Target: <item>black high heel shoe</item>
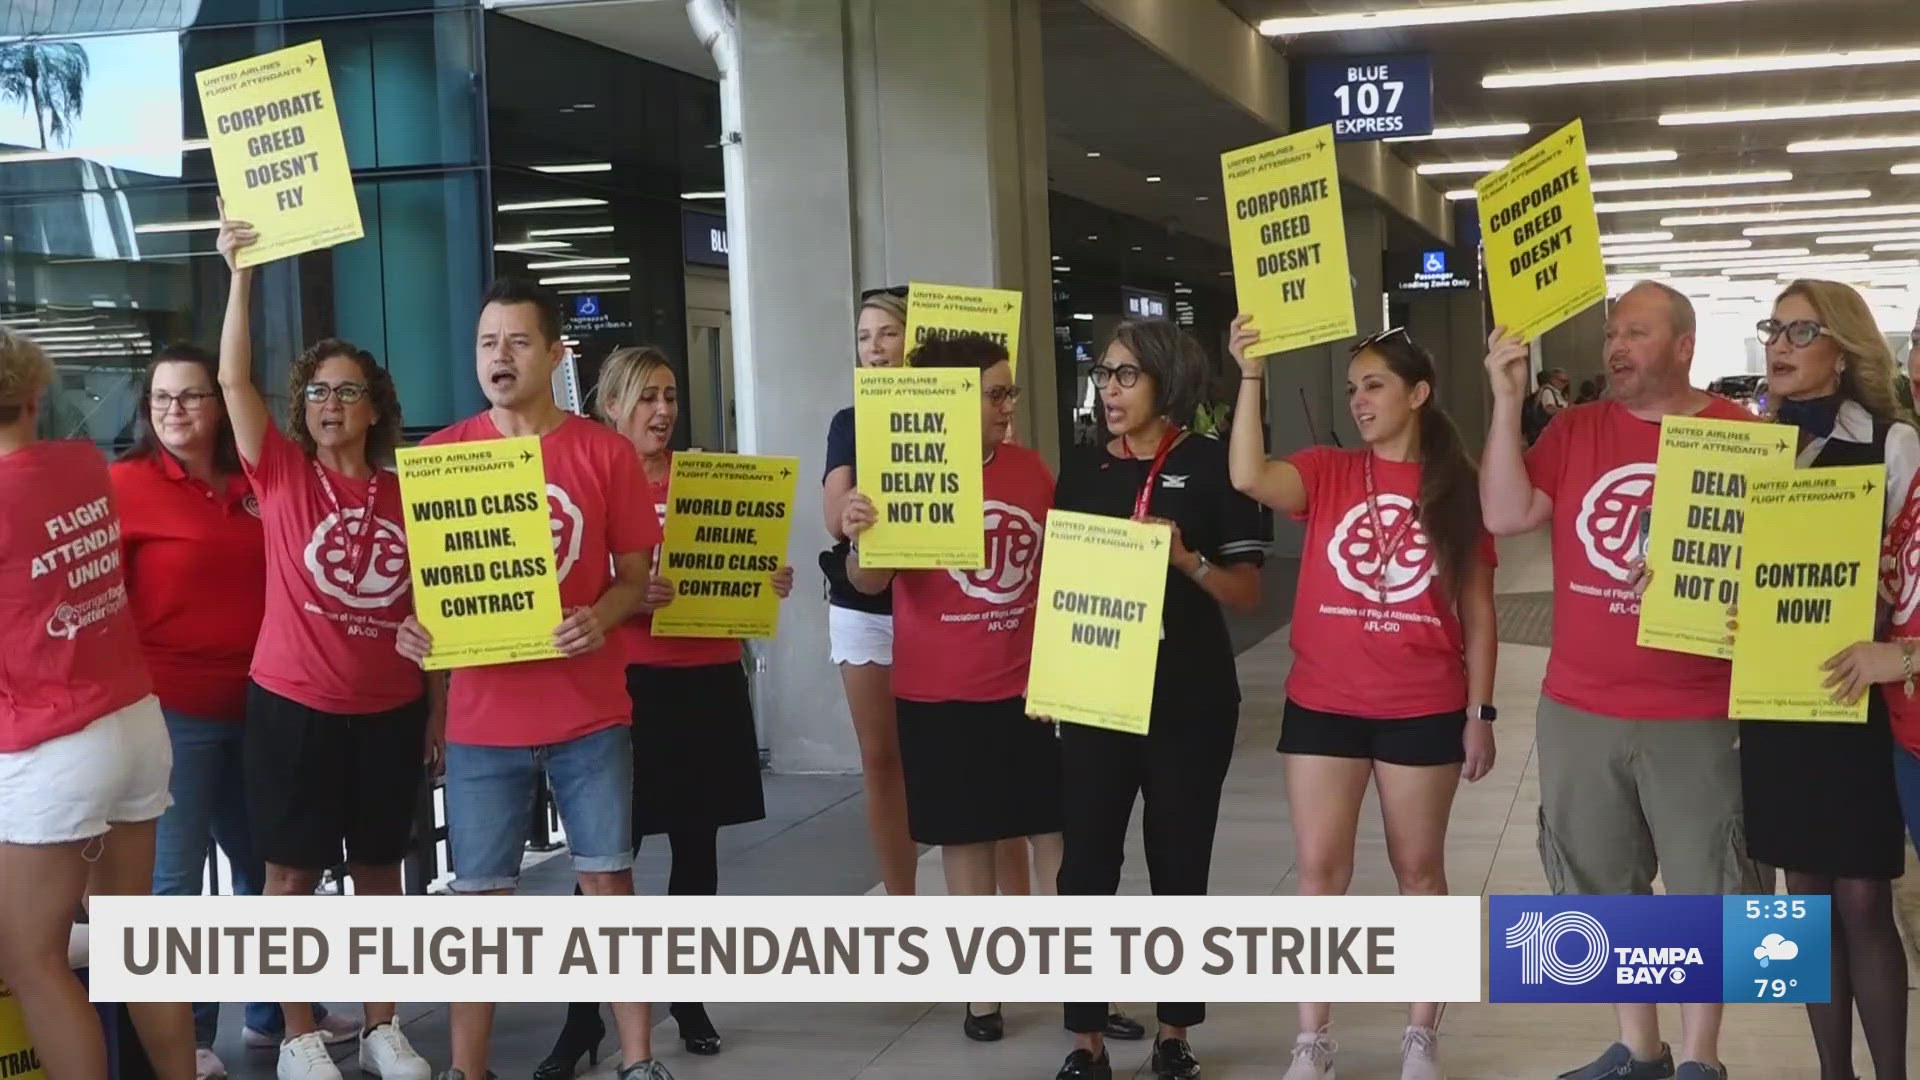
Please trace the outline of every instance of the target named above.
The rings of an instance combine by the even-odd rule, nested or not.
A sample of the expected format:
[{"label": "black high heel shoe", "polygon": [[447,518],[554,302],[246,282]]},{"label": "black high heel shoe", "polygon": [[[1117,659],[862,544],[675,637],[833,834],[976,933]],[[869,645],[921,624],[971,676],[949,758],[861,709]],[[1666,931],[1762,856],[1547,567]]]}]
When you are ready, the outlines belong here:
[{"label": "black high heel shoe", "polygon": [[702,1003],[675,1003],[670,1008],[670,1013],[676,1021],[680,1035],[688,1052],[700,1056],[713,1056],[719,1054],[721,1049],[721,1040]]},{"label": "black high heel shoe", "polygon": [[981,1042],[999,1042],[1004,1036],[1004,1021],[1001,1009],[997,1007],[989,1014],[973,1014],[970,1004],[965,1006],[965,1018],[963,1022],[963,1034],[970,1040]]},{"label": "black high heel shoe", "polygon": [[566,1021],[551,1052],[534,1070],[531,1080],[572,1080],[580,1070],[580,1058],[587,1057],[590,1068],[597,1065],[601,1044],[608,1034],[597,1003],[575,1003],[569,1006]]}]

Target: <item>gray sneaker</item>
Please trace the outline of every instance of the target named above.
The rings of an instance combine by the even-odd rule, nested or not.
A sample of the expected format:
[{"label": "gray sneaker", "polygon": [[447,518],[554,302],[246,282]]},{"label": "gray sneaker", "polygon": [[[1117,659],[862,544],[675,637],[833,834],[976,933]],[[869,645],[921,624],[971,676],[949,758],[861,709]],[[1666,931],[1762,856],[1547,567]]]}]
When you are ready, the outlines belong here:
[{"label": "gray sneaker", "polygon": [[[1669,1080],[1676,1076],[1670,1048],[1663,1042],[1659,1059],[1652,1061],[1635,1060],[1625,1044],[1615,1043],[1594,1061],[1573,1071],[1561,1074],[1558,1080]],[[1695,1076],[1692,1080],[1705,1080],[1700,1076]]]},{"label": "gray sneaker", "polygon": [[1727,1080],[1728,1072],[1724,1065],[1710,1064],[1697,1061],[1688,1061],[1680,1064],[1675,1074],[1675,1080]]},{"label": "gray sneaker", "polygon": [[629,1066],[624,1066],[617,1069],[616,1074],[617,1080],[675,1080],[666,1066],[657,1060],[650,1060]]}]

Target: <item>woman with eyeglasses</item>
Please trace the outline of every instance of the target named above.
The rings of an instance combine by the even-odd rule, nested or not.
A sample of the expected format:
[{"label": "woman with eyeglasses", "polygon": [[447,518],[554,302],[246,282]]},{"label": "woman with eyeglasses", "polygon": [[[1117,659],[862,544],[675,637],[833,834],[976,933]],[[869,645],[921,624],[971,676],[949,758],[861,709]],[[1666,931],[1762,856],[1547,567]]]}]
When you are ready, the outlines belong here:
[{"label": "woman with eyeglasses", "polygon": [[[1065,463],[1053,506],[1063,510],[1167,523],[1172,533],[1149,731],[1145,736],[1060,724],[1065,851],[1058,884],[1062,895],[1112,895],[1119,887],[1127,831],[1136,799],[1143,799],[1143,841],[1154,895],[1202,895],[1207,893],[1221,791],[1233,750],[1240,700],[1234,652],[1222,609],[1254,610],[1260,601],[1266,530],[1258,506],[1232,488],[1225,446],[1191,431],[1194,415],[1215,381],[1211,362],[1191,335],[1167,320],[1122,321],[1090,376],[1100,395],[1109,441],[1083,449]],[[1191,1080],[1201,1072],[1188,1040],[1189,1029],[1205,1020],[1204,1004],[1161,1002],[1150,1065],[1155,1077]],[[1066,1004],[1063,1021],[1077,1043],[1057,1073],[1059,1080],[1110,1080],[1113,1070],[1102,1035],[1107,1005]],[[1258,409],[1241,413],[1241,424],[1258,424]]]},{"label": "woman with eyeglasses", "polygon": [[[263,614],[266,566],[259,506],[243,473],[218,386],[218,360],[195,345],[175,344],[163,348],[145,368],[134,445],[109,469],[121,521],[125,576],[134,620],[162,709],[173,752],[171,806],[158,822],[153,887],[154,895],[199,895],[203,891],[208,853],[216,842],[228,861],[233,895],[259,895],[265,872],[254,850],[247,812],[242,750],[248,673]],[[199,1080],[228,1074],[214,1050],[220,1005],[203,1002],[192,1007]],[[278,1004],[247,1005],[245,1040],[265,1046],[278,1043],[283,1026]],[[329,1043],[353,1037],[361,1025],[315,1006],[318,1029]],[[205,602],[216,591],[221,603]]]},{"label": "woman with eyeglasses", "polygon": [[[1238,489],[1304,523],[1306,534],[1289,639],[1293,652],[1280,742],[1303,895],[1345,895],[1352,881],[1358,820],[1370,780],[1377,792],[1392,866],[1402,895],[1446,895],[1444,845],[1452,803],[1461,778],[1477,782],[1495,763],[1492,702],[1497,646],[1493,593],[1494,545],[1483,526],[1476,473],[1451,420],[1434,399],[1438,379],[1432,356],[1396,328],[1353,345],[1347,376],[1348,407],[1364,445],[1352,450],[1315,446],[1279,461],[1268,461],[1258,423],[1236,424],[1231,438],[1233,482]],[[1319,1080],[1332,1074],[1331,1006],[1304,1002],[1298,1007],[1300,1028],[1286,1080]],[[1437,1003],[1414,1003],[1402,1043],[1402,1080],[1439,1080]],[[1256,419],[1264,402],[1265,358],[1246,355],[1259,336],[1248,315],[1234,321],[1230,349],[1242,373],[1238,413]]]},{"label": "woman with eyeglasses", "polygon": [[[851,541],[845,568],[851,585],[870,596],[893,591],[896,662],[892,677],[911,840],[940,847],[949,896],[986,896],[1028,889],[1024,871],[1012,890],[1000,880],[997,848],[1002,840],[1027,843],[1043,890],[1059,866],[1061,809],[1059,748],[1050,731],[1027,720],[1024,705],[1043,524],[1053,495],[1053,479],[1037,452],[1005,442],[1018,394],[1005,348],[983,337],[966,335],[929,342],[913,354],[914,366],[976,369],[980,372],[987,566],[975,571],[871,569],[860,564],[859,539],[877,521],[874,503],[856,488],[846,497],[839,532]],[[999,1007],[973,1003],[963,1021],[963,1033],[977,1041],[996,1041],[1005,1033]]]},{"label": "woman with eyeglasses", "polygon": [[[1877,1079],[1902,1080],[1906,1076],[1907,980],[1905,957],[1893,914],[1892,882],[1904,872],[1903,826],[1888,705],[1889,693],[1910,708],[1913,642],[1871,642],[1853,645],[1824,663],[1836,699],[1850,703],[1869,698],[1866,724],[1740,722],[1740,758],[1748,851],[1756,861],[1785,870],[1788,893],[1830,895],[1832,910],[1832,994],[1830,1003],[1806,1005],[1824,1080],[1851,1080],[1852,1014],[1857,1007]],[[1757,325],[1766,354],[1774,421],[1798,429],[1797,467],[1884,465],[1887,521],[1897,520],[1920,468],[1920,442],[1907,407],[1895,397],[1892,357],[1867,303],[1852,287],[1831,281],[1803,280],[1791,283],[1775,301],[1772,317]],[[1889,603],[1907,589],[1891,569],[1881,577],[1881,600]]]},{"label": "woman with eyeglasses", "polygon": [[[337,338],[318,341],[291,365],[289,435],[278,431],[251,376],[250,300],[253,271],[236,267],[237,253],[258,239],[249,223],[223,220],[217,244],[233,273],[220,342],[219,381],[241,462],[256,494],[265,538],[265,612],[250,668],[243,752],[248,808],[257,855],[266,863],[266,895],[311,895],[325,871],[345,862],[359,895],[398,895],[428,763],[439,762],[445,702],[428,700],[429,680],[395,648],[396,631],[413,610],[399,483],[389,468],[402,426],[393,380],[369,353]],[[430,1069],[399,1030],[392,1003],[368,1003],[359,1052],[360,1068],[389,1080],[428,1080]],[[340,1074],[307,1005],[284,1005],[286,1037],[279,1047],[278,1080],[338,1080]]]}]

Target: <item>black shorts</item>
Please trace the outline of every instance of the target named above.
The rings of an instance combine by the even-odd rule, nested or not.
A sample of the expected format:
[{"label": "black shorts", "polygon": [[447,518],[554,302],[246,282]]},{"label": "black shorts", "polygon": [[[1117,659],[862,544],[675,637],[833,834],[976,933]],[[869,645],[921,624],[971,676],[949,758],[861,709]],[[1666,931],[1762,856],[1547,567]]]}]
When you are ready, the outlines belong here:
[{"label": "black shorts", "polygon": [[425,770],[426,698],[384,713],[353,715],[325,713],[272,693],[250,682],[243,750],[247,804],[256,853],[266,862],[303,870],[324,870],[343,863],[380,866],[402,863],[410,849]]},{"label": "black shorts", "polygon": [[1311,710],[1288,699],[1285,705],[1282,731],[1277,749],[1282,753],[1364,759],[1405,766],[1430,766],[1460,764],[1465,761],[1464,732],[1467,717],[1464,710],[1407,719],[1374,719]]}]

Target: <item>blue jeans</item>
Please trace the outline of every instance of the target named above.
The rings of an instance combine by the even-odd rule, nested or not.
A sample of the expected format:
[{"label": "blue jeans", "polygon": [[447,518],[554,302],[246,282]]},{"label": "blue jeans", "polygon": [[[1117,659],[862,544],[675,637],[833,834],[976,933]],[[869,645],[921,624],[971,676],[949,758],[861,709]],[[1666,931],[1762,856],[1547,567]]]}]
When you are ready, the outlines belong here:
[{"label": "blue jeans", "polygon": [[632,756],[630,728],[622,724],[561,744],[533,747],[498,747],[451,743],[447,745],[444,793],[455,892],[469,893],[512,890],[517,882],[530,825],[537,774],[544,773],[563,824],[575,871],[608,873],[630,870],[634,859],[632,832]]},{"label": "blue jeans", "polygon": [[[157,822],[153,893],[162,896],[201,895],[211,844],[217,843],[231,865],[233,895],[259,896],[264,880],[264,867],[254,852],[246,811],[241,751],[243,724],[204,720],[163,709],[175,760],[169,784],[173,803]],[[285,1030],[281,1007],[275,1003],[250,1003],[245,1010],[245,1026],[277,1037]],[[196,1045],[211,1048],[216,1039],[220,1005],[216,1003],[195,1003],[193,1010]],[[324,1016],[324,1010],[315,1005],[315,1019]]]},{"label": "blue jeans", "polygon": [[1895,761],[1895,775],[1899,800],[1910,838],[1920,853],[1920,757],[1896,742],[1894,749]]}]

